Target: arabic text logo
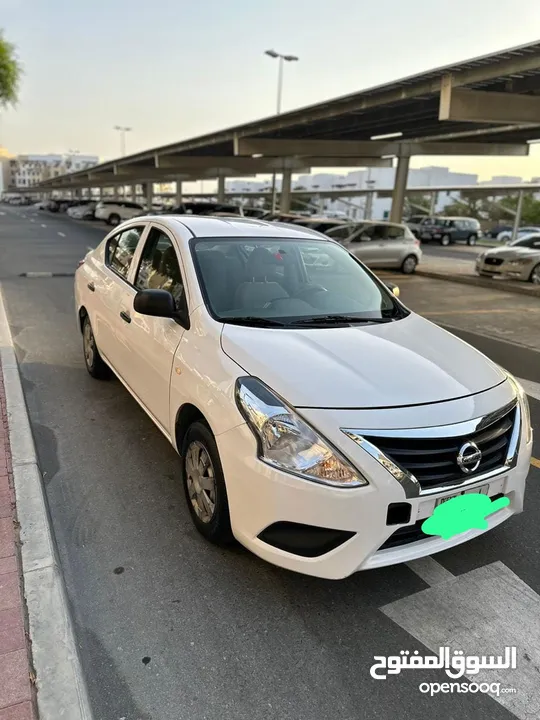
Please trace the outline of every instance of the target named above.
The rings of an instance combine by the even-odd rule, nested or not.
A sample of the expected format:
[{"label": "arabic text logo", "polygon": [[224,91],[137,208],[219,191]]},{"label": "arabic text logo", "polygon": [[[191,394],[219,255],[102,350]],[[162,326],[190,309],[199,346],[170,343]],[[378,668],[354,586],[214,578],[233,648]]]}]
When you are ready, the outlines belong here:
[{"label": "arabic text logo", "polygon": [[374,656],[375,662],[370,669],[370,673],[373,678],[379,680],[387,679],[387,675],[398,675],[402,669],[444,669],[449,678],[456,679],[468,675],[476,675],[482,670],[517,669],[517,647],[505,647],[504,656],[466,656],[462,650],[455,650],[451,656],[449,646],[439,648],[439,655],[420,657],[418,650],[411,653],[402,650],[398,656]]},{"label": "arabic text logo", "polygon": [[501,497],[494,501],[484,495],[476,493],[472,493],[455,497],[436,507],[433,515],[424,521],[421,527],[423,532],[429,535],[439,535],[445,540],[472,529],[484,530],[488,529],[487,517],[497,511],[509,505],[511,501],[506,497]]}]

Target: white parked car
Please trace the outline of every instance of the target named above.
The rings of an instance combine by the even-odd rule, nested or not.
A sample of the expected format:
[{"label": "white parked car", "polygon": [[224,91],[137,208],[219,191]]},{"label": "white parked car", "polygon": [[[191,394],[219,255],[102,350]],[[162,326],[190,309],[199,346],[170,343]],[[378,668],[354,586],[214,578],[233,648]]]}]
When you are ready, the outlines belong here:
[{"label": "white parked car", "polygon": [[493,248],[482,253],[477,256],[475,266],[478,275],[493,277],[504,277],[540,285],[540,232],[520,235],[517,239],[501,247]]},{"label": "white parked car", "polygon": [[[338,243],[307,231],[252,219],[185,216],[145,216],[116,228],[83,260],[75,275],[76,319],[82,333],[85,364],[93,378],[107,378],[114,372],[176,449],[188,507],[195,526],[208,540],[224,544],[234,538],[265,560],[301,573],[337,579],[358,571],[407,561],[459,545],[521,512],[532,447],[532,433],[526,396],[512,376],[459,339],[407,309],[366,267]],[[466,491],[508,498],[510,504],[451,539],[424,534],[420,526],[439,504]]]},{"label": "white parked car", "polygon": [[93,219],[95,211],[96,206],[96,202],[92,201],[88,201],[86,202],[82,202],[67,209],[67,215],[75,219]]},{"label": "white parked car", "polygon": [[[531,234],[540,234],[540,227],[534,226],[526,226],[518,228],[517,237],[518,238]],[[509,243],[512,239],[512,230],[500,232],[497,236],[497,242],[502,243]]]},{"label": "white parked car", "polygon": [[124,201],[103,200],[98,202],[95,208],[95,218],[104,221],[113,226],[118,225],[120,222],[131,219],[141,214],[144,210],[143,205],[134,202]]}]

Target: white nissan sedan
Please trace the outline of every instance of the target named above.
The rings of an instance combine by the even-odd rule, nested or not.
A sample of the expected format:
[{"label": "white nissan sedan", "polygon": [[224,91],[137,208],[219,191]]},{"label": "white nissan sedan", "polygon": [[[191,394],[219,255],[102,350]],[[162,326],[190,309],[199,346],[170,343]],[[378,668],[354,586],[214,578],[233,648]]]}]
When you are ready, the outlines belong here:
[{"label": "white nissan sedan", "polygon": [[[75,278],[76,310],[88,372],[96,378],[118,377],[177,450],[188,507],[195,526],[207,539],[220,544],[236,539],[261,558],[287,569],[336,580],[358,571],[407,561],[461,544],[521,512],[532,447],[532,433],[526,396],[513,377],[464,342],[407,309],[366,267],[338,243],[303,228],[282,227],[256,219],[185,216],[139,217],[116,228],[82,261]],[[481,493],[493,498],[508,497],[510,504],[450,539],[424,534],[422,524],[441,502],[465,492]]]}]

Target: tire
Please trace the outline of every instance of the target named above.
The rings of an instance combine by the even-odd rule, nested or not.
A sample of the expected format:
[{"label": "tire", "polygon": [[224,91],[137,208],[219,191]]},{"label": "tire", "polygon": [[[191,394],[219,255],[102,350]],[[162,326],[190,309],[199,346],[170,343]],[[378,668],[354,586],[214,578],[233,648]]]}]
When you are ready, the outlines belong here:
[{"label": "tire", "polygon": [[[182,479],[189,511],[193,522],[198,531],[209,541],[220,546],[231,544],[234,540],[230,522],[229,508],[225,482],[218,450],[214,437],[207,424],[201,421],[196,421],[187,429],[181,451]],[[198,471],[202,459],[205,469],[202,476]],[[201,484],[201,479],[209,482],[205,489]]]},{"label": "tire", "polygon": [[90,321],[88,316],[85,316],[83,324],[83,350],[86,368],[88,372],[93,378],[101,380],[107,380],[111,378],[112,373],[109,367],[106,365],[98,351]]},{"label": "tire", "polygon": [[467,245],[470,246],[475,246],[477,241],[477,236],[473,234],[467,238]]},{"label": "tire", "polygon": [[449,246],[451,242],[450,236],[446,234],[442,236],[440,240],[440,244],[443,246]]},{"label": "tire", "polygon": [[107,224],[114,226],[118,225],[121,221],[121,219],[119,215],[115,213],[114,213],[110,215],[109,216],[107,220]]},{"label": "tire", "polygon": [[417,257],[414,255],[408,255],[403,261],[400,269],[402,273],[407,274],[412,274],[415,272],[418,261]]},{"label": "tire", "polygon": [[540,263],[538,263],[532,270],[528,281],[536,285],[540,285]]}]

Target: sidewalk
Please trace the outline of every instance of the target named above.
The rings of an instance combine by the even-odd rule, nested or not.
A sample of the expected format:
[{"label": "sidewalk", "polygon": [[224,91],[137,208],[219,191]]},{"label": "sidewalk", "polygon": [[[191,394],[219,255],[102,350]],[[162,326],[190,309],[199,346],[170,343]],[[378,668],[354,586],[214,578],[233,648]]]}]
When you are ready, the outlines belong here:
[{"label": "sidewalk", "polygon": [[31,653],[25,630],[26,611],[22,591],[22,571],[18,549],[18,524],[16,520],[15,498],[10,448],[8,434],[8,422],[3,377],[0,366],[0,563],[0,720],[36,720],[35,701],[30,657]]}]

